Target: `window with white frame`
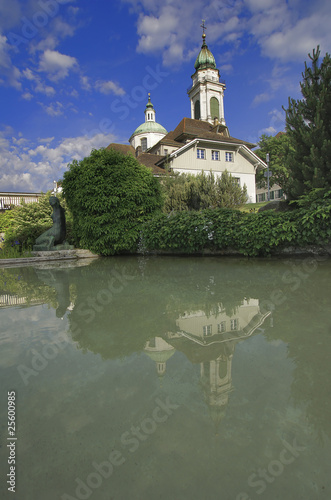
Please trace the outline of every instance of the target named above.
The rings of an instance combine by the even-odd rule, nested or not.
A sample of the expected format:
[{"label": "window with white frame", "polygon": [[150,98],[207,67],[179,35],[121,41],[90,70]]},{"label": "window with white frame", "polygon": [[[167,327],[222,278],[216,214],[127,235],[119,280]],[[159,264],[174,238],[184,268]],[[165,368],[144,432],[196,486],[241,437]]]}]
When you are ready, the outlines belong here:
[{"label": "window with white frame", "polygon": [[207,325],[203,326],[203,336],[211,336],[212,334],[212,325]]},{"label": "window with white frame", "polygon": [[233,152],[225,152],[225,161],[228,162],[232,162],[234,161]]},{"label": "window with white frame", "polygon": [[234,331],[239,330],[239,320],[237,319],[231,319],[230,324],[231,331]]},{"label": "window with white frame", "polygon": [[206,155],[205,154],[205,149],[202,149],[198,148],[197,151],[197,158],[200,159],[205,159]]},{"label": "window with white frame", "polygon": [[218,333],[224,333],[226,330],[226,323],[227,322],[223,321],[222,322],[218,324]]},{"label": "window with white frame", "polygon": [[212,160],[219,161],[220,159],[220,154],[218,150],[212,150]]}]

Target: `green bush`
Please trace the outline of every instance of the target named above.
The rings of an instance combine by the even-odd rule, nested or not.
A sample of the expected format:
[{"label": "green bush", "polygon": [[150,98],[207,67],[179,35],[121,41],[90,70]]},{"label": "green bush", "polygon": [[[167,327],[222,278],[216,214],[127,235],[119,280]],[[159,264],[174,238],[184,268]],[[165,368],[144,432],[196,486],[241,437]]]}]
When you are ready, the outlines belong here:
[{"label": "green bush", "polygon": [[331,204],[324,204],[309,210],[301,209],[280,213],[270,210],[259,213],[246,213],[235,210],[220,209],[208,210],[197,212],[180,212],[172,214],[159,214],[143,226],[141,247],[145,251],[163,250],[190,253],[198,252],[207,249],[215,251],[227,249],[235,250],[246,256],[264,256],[269,255],[284,247],[292,246],[297,247],[303,247],[307,245],[322,245],[331,242]]},{"label": "green bush", "polygon": [[[28,203],[22,203],[22,206],[16,207],[8,211],[0,216],[0,222],[1,232],[5,233],[3,245],[3,252],[11,255],[14,249],[19,250],[20,254],[24,251],[31,250],[37,237],[52,226],[53,222],[51,218],[52,209],[48,201],[52,193],[49,192],[40,197],[38,202]],[[71,216],[67,209],[66,211],[67,241],[71,241]],[[61,201],[61,195],[58,195],[58,196]],[[63,204],[63,200],[60,202]]]},{"label": "green bush", "polygon": [[73,215],[73,233],[76,240],[82,247],[103,255],[112,255],[116,253],[135,252],[137,248],[141,224],[147,220],[155,211],[161,209],[162,203],[161,189],[158,180],[154,178],[151,171],[141,164],[131,155],[124,155],[113,150],[100,149],[92,151],[91,155],[79,162],[75,160],[69,165],[69,170],[64,174],[63,185],[63,192],[67,203]]}]

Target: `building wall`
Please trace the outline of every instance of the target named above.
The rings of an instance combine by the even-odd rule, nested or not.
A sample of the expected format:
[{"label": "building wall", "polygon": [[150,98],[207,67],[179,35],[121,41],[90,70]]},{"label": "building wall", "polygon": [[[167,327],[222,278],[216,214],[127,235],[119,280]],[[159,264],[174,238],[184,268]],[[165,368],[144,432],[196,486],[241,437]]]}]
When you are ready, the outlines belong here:
[{"label": "building wall", "polygon": [[[280,186],[276,184],[270,186],[270,201],[284,199],[286,199],[286,196]],[[267,188],[257,188],[256,191],[256,201],[257,203],[267,201],[268,196],[268,192]]]},{"label": "building wall", "polygon": [[138,134],[131,140],[131,144],[135,149],[140,146],[141,146],[141,139],[143,138],[147,138],[147,149],[151,148],[165,136],[165,134],[152,132],[147,132],[145,133]]},{"label": "building wall", "polygon": [[[217,145],[211,147],[204,143],[200,142],[196,147],[191,147],[172,159],[170,167],[176,172],[183,173],[197,174],[203,171],[208,174],[211,170],[216,175],[220,176],[226,170],[235,178],[237,178],[241,188],[246,184],[249,202],[254,203],[256,199],[255,180],[255,169],[251,162],[245,158],[242,154],[233,147],[224,146],[224,150]],[[197,158],[197,149],[205,149],[205,159]],[[212,151],[218,151],[220,160],[212,160]],[[233,154],[233,161],[226,161],[226,152]]]},{"label": "building wall", "polygon": [[42,195],[41,193],[16,193],[0,192],[0,210],[4,210],[12,208],[15,206],[20,206],[23,199],[26,204],[27,203],[37,202]]}]

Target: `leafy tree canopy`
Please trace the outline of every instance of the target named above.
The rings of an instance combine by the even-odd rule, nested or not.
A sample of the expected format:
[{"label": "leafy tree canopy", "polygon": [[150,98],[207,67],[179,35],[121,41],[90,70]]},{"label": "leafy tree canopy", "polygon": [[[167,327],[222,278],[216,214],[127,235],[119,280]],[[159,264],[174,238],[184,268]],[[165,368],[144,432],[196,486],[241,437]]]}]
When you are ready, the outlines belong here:
[{"label": "leafy tree canopy", "polygon": [[290,174],[288,192],[290,199],[295,200],[315,190],[322,198],[331,188],[331,59],[328,52],[320,63],[320,50],[319,45],[309,57],[311,63],[309,67],[305,62],[305,69],[302,75],[303,79],[300,84],[302,96],[302,100],[289,99],[288,106],[286,110],[286,131],[292,146],[287,157],[287,164]]},{"label": "leafy tree canopy", "polygon": [[[286,164],[286,158],[291,146],[290,145],[290,141],[288,135],[284,133],[280,133],[275,136],[271,136],[264,134],[260,137],[258,144],[258,149],[254,151],[262,160],[266,162],[266,156],[269,152],[269,167],[272,174],[270,178],[270,187],[277,183],[286,193],[289,176],[288,166]],[[264,169],[259,169],[256,176],[256,182],[261,187],[266,187],[267,183],[267,179],[264,175],[265,171]]]},{"label": "leafy tree canopy", "polygon": [[129,251],[135,251],[138,243],[141,223],[162,206],[162,197],[159,183],[148,168],[140,164],[133,156],[122,154],[114,150],[101,149],[92,151],[91,155],[79,162],[75,160],[69,165],[69,170],[65,173],[62,185],[64,196],[73,216],[73,233],[79,245],[100,254],[107,255]]},{"label": "leafy tree canopy", "polygon": [[200,210],[208,208],[222,208],[220,207],[232,208],[240,206],[247,202],[247,190],[245,185],[242,189],[235,179],[226,171],[222,173],[221,177],[216,177],[211,171],[208,175],[203,172],[197,175],[187,174],[176,174],[165,178],[162,184],[165,198],[164,207],[165,212],[188,210]]}]

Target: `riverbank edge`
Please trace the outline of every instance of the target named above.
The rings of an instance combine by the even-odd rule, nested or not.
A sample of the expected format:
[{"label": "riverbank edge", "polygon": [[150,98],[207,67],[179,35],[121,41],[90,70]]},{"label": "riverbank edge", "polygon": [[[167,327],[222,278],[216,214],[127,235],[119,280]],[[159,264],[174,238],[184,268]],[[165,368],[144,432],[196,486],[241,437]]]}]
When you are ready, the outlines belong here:
[{"label": "riverbank edge", "polygon": [[[46,252],[32,252],[32,257],[19,258],[13,259],[0,259],[0,268],[3,267],[17,265],[32,265],[36,263],[59,261],[66,261],[90,258],[103,258],[102,256],[95,254],[88,250],[80,249],[74,249],[72,250],[66,250]],[[196,256],[203,257],[242,257],[251,258],[244,255],[240,251],[232,249],[227,249],[215,251],[208,249],[203,250],[191,253],[177,250],[163,250],[147,251],[143,253],[125,254],[125,256],[159,256],[184,256],[192,257]],[[327,257],[331,257],[331,243],[323,246],[313,245],[302,247],[286,247],[278,250],[267,256],[258,256],[252,258],[262,259],[277,257],[316,257],[320,256]]]},{"label": "riverbank edge", "polygon": [[86,259],[99,258],[100,256],[91,252],[92,251],[81,249],[75,249],[71,250],[50,251],[36,252],[32,252],[32,256],[28,257],[9,259],[0,259],[0,267],[30,265],[37,263],[57,261],[69,261],[81,259]]}]

